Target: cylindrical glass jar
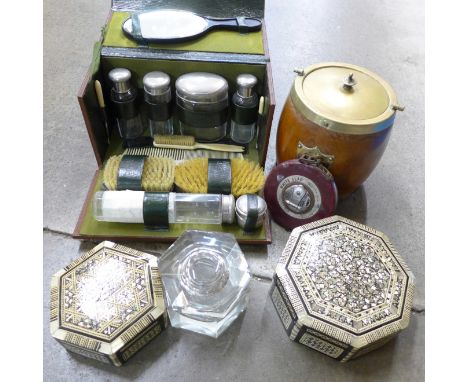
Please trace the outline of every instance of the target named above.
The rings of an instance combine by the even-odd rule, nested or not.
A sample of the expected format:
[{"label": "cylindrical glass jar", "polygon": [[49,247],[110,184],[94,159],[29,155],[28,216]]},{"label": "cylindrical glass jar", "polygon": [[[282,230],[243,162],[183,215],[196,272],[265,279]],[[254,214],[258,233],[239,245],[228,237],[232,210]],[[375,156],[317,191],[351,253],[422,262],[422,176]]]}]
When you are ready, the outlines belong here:
[{"label": "cylindrical glass jar", "polygon": [[[231,195],[205,194],[196,194],[172,193],[169,193],[169,201],[167,214],[169,224],[185,223],[208,224],[221,224],[225,223],[229,224],[233,223],[235,216],[235,198]],[[144,209],[145,191],[97,191],[94,196],[93,205],[94,215],[95,219],[99,221],[125,223],[144,223]]]},{"label": "cylindrical glass jar", "polygon": [[257,94],[255,93],[254,88],[257,83],[257,78],[250,74],[241,74],[236,78],[237,90],[232,98],[232,116],[231,121],[230,136],[233,141],[240,144],[246,144],[252,141],[254,137],[258,111],[258,103],[259,99]]},{"label": "cylindrical glass jar", "polygon": [[147,109],[148,123],[150,135],[173,135],[173,126],[171,114],[171,98],[170,77],[165,73],[158,71],[153,71],[145,75],[143,79],[144,95],[145,102]]},{"label": "cylindrical glass jar", "polygon": [[335,157],[329,168],[335,180],[340,197],[347,196],[362,184],[372,172],[382,156],[388,141],[397,110],[404,110],[399,106],[395,93],[388,83],[367,69],[353,65],[341,63],[326,63],[315,65],[299,71],[283,109],[278,127],[276,150],[279,163],[298,157],[300,153],[304,154],[317,147],[322,153]]},{"label": "cylindrical glass jar", "polygon": [[113,105],[113,109],[116,116],[116,121],[119,134],[123,139],[135,138],[141,136],[144,131],[144,127],[142,124],[136,103],[137,95],[137,89],[131,85],[131,74],[129,70],[124,68],[115,68],[109,72],[109,78],[113,84],[111,91],[111,100]]},{"label": "cylindrical glass jar", "polygon": [[181,134],[193,136],[200,142],[211,142],[218,141],[225,137],[227,129],[228,109],[228,82],[222,77],[213,73],[196,72],[184,74],[178,78],[175,85],[176,89],[176,104]]}]

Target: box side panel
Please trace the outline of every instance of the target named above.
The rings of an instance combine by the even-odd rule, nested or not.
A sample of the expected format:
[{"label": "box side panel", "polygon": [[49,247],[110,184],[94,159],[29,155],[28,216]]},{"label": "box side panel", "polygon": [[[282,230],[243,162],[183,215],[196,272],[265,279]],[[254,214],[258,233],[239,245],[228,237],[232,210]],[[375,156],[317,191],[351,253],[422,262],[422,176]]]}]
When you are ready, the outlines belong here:
[{"label": "box side panel", "polygon": [[312,333],[306,330],[301,333],[299,333],[296,339],[297,342],[302,344],[335,359],[340,359],[345,353],[346,355],[347,350],[331,342],[326,340],[320,336],[317,335],[317,333]]},{"label": "box side panel", "polygon": [[342,362],[346,362],[346,361],[354,359],[366,354],[384,345],[396,337],[396,334],[394,334],[383,338],[364,347],[359,349],[354,349],[345,356],[341,361]]},{"label": "box side panel", "polygon": [[108,354],[105,354],[102,350],[103,342],[75,333],[68,332],[62,329],[59,335],[60,339],[56,337],[57,341],[68,350],[74,353],[90,358],[106,363],[113,364],[117,366],[121,366],[121,363],[111,359]]},{"label": "box side panel", "polygon": [[283,325],[288,335],[290,337],[294,327],[297,322],[297,316],[294,311],[291,305],[288,301],[283,288],[279,280],[276,275],[274,275],[272,285],[269,293],[274,306]]},{"label": "box side panel", "polygon": [[127,344],[117,353],[117,357],[121,363],[124,363],[135,354],[160,334],[166,327],[166,323],[165,316],[161,315],[153,324],[148,327],[137,336],[133,340]]}]

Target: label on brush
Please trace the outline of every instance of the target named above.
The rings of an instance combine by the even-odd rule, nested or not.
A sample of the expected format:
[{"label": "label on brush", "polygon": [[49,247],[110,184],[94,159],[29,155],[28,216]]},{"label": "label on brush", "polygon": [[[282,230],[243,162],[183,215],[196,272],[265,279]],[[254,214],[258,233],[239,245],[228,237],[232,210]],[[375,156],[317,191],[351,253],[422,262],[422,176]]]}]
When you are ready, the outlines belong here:
[{"label": "label on brush", "polygon": [[121,160],[118,171],[117,180],[117,190],[131,190],[142,191],[142,177],[146,156],[136,155],[124,155]]},{"label": "label on brush", "polygon": [[232,174],[231,163],[230,159],[220,159],[208,158],[208,193],[213,194],[231,194]]}]

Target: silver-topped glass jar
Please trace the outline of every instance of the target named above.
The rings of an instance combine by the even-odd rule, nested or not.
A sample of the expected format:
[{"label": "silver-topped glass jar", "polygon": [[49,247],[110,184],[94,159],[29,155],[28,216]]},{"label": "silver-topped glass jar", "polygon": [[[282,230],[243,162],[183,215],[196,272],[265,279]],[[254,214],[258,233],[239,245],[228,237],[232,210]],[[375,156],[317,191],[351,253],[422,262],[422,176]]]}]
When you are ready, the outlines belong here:
[{"label": "silver-topped glass jar", "polygon": [[236,78],[237,90],[232,99],[232,114],[230,136],[233,141],[239,144],[246,144],[252,141],[255,135],[255,130],[257,118],[259,98],[254,89],[258,81],[256,77],[250,74],[241,74]]},{"label": "silver-topped glass jar", "polygon": [[112,82],[113,86],[111,90],[111,100],[113,104],[114,113],[116,114],[116,121],[119,133],[122,138],[127,139],[136,138],[143,134],[144,130],[136,104],[137,94],[137,89],[131,85],[131,72],[125,68],[115,68],[109,72],[108,76]]},{"label": "silver-topped glass jar", "polygon": [[154,71],[146,74],[143,79],[144,97],[147,108],[148,127],[151,135],[173,135],[173,126],[171,114],[171,96],[170,77],[166,73],[158,71]]},{"label": "silver-topped glass jar", "polygon": [[228,82],[222,77],[212,73],[196,72],[185,74],[179,77],[176,82],[176,99],[177,111],[181,134],[193,136],[200,142],[211,142],[218,141],[225,137],[227,128],[228,110],[229,99],[228,98]]}]

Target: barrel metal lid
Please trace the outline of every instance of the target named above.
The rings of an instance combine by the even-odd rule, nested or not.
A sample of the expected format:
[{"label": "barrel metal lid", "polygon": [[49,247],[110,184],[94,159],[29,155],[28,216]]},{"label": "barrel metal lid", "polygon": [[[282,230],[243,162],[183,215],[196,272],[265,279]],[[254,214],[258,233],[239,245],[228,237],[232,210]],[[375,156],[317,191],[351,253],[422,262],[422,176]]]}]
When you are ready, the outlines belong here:
[{"label": "barrel metal lid", "polygon": [[314,65],[302,70],[295,70],[298,74],[291,91],[291,96],[294,106],[309,120],[329,130],[342,133],[359,135],[373,133],[384,130],[393,125],[396,111],[405,109],[399,105],[395,94],[391,86],[379,76],[365,68],[350,64],[333,62]]}]

